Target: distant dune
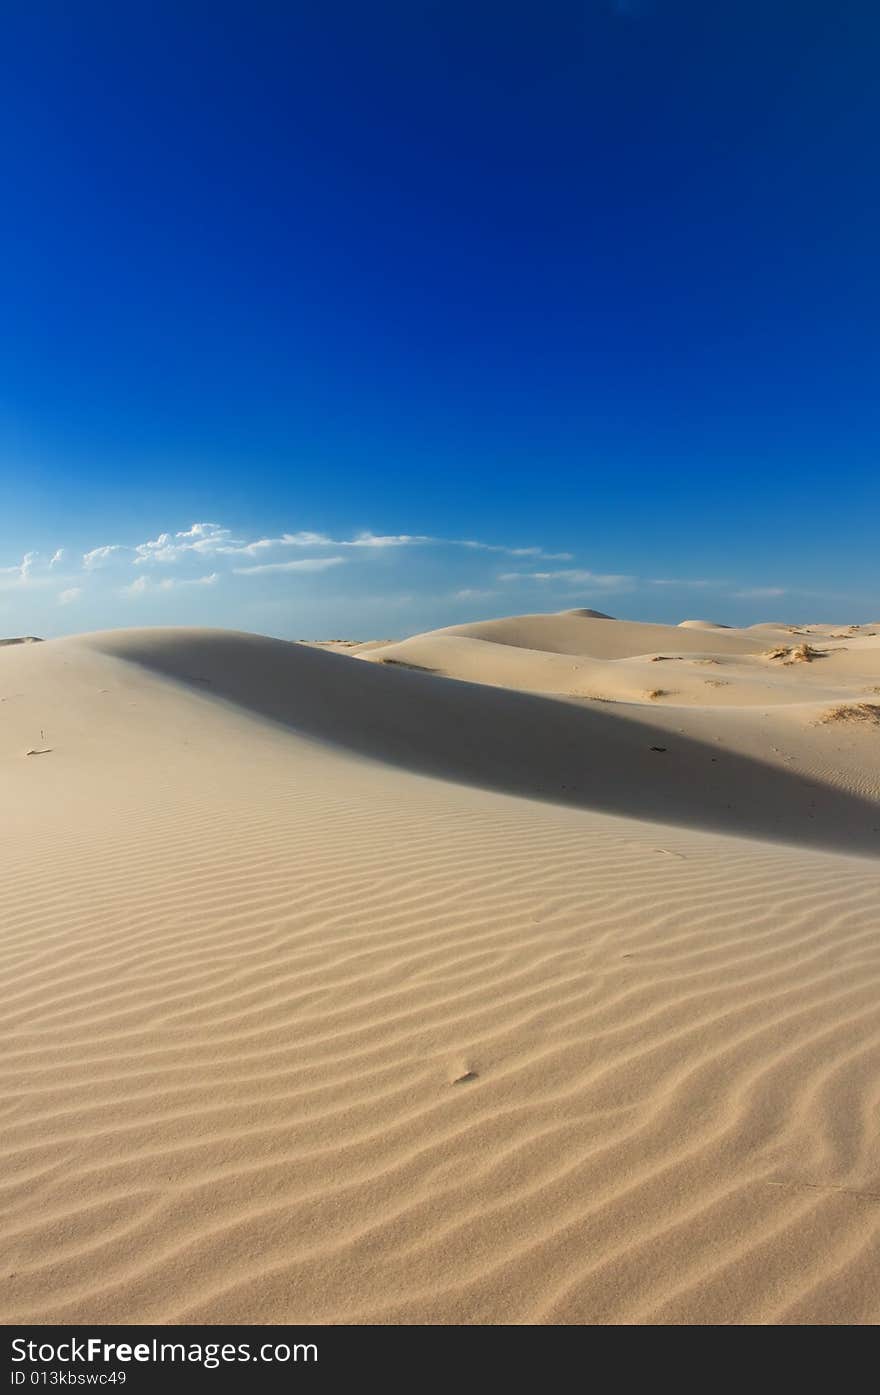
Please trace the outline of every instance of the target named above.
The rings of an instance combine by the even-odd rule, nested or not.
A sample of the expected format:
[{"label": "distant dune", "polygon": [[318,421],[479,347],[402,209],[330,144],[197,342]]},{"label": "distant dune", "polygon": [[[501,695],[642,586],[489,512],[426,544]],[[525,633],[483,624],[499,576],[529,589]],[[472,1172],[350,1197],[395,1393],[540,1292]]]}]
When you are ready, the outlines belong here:
[{"label": "distant dune", "polygon": [[3,1322],[862,1323],[878,1321],[880,996],[880,625],[717,627],[703,620],[657,627],[581,610],[453,626],[398,642],[298,644],[227,631],[134,629],[4,646],[0,658],[0,743],[4,796],[2,1297]]},{"label": "distant dune", "polygon": [[614,619],[610,615],[600,611],[588,608],[574,608],[562,613],[584,618],[603,619]]}]

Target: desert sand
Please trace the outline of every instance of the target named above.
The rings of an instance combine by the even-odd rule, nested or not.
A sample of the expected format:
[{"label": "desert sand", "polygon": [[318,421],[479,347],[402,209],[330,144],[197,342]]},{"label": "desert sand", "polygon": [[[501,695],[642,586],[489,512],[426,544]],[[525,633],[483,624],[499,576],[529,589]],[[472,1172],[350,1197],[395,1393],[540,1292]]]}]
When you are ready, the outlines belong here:
[{"label": "desert sand", "polygon": [[461,625],[395,643],[303,645],[225,631],[131,629],[0,648],[3,907],[0,1224],[0,1318],[3,1322],[871,1323],[880,1309],[880,625],[722,627],[705,620],[658,627],[579,611]]}]

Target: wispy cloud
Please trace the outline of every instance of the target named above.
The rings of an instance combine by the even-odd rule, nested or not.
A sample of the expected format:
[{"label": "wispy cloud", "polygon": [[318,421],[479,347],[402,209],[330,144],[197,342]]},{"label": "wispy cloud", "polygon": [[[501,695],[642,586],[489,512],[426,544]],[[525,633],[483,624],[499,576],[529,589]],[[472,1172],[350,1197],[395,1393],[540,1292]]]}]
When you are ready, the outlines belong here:
[{"label": "wispy cloud", "polygon": [[[763,584],[760,577],[648,576],[593,570],[573,552],[550,550],[526,540],[499,541],[468,536],[464,524],[458,536],[364,530],[272,529],[256,535],[216,521],[201,521],[132,538],[122,534],[86,551],[63,537],[0,560],[0,603],[7,614],[26,610],[34,633],[56,633],[61,619],[102,625],[185,620],[188,614],[217,623],[282,630],[295,623],[315,629],[325,622],[337,632],[344,616],[354,617],[363,634],[368,613],[380,628],[387,609],[411,612],[411,630],[430,617],[442,622],[443,605],[471,615],[589,605],[616,610],[602,601],[617,595],[639,596],[651,618],[672,618],[670,611],[692,612],[682,597],[703,595],[705,606],[725,618],[760,619],[772,605],[820,597],[823,607],[833,598],[826,589],[810,592],[796,586]],[[685,563],[669,561],[670,570]]]},{"label": "wispy cloud", "polygon": [[[570,552],[549,552],[536,545],[514,546],[475,539],[446,538],[424,534],[386,534],[365,530],[345,539],[310,530],[291,531],[250,540],[234,536],[230,528],[215,522],[195,522],[188,529],[161,532],[156,537],[131,545],[112,543],[99,546],[82,555],[83,570],[93,571],[112,560],[128,559],[134,566],[174,566],[190,557],[260,559],[273,551],[327,549],[372,553],[396,549],[428,547],[446,547],[506,555],[510,557],[566,561],[573,559]],[[268,561],[262,566],[275,571],[291,571],[299,569]],[[63,555],[62,548],[56,555],[58,561]],[[247,571],[254,575],[255,567]]]},{"label": "wispy cloud", "polygon": [[364,531],[351,538],[335,538],[326,534],[309,531],[301,531],[294,533],[285,533],[275,538],[266,538],[236,546],[221,546],[217,550],[225,553],[254,555],[263,550],[288,547],[305,548],[323,547],[377,550],[429,546],[448,546],[504,554],[516,557],[531,557],[561,560],[570,560],[572,554],[546,552],[538,546],[514,547],[471,539],[453,539],[421,534],[380,534]]},{"label": "wispy cloud", "polygon": [[33,551],[28,551],[17,564],[0,568],[0,578],[9,578],[5,581],[0,581],[0,585],[6,588],[23,586],[28,584],[32,577],[33,570],[39,554]]},{"label": "wispy cloud", "polygon": [[140,575],[130,584],[122,588],[123,594],[136,597],[150,593],[165,592],[184,587],[199,586],[212,586],[219,581],[219,574],[215,572],[198,578],[163,578],[157,581],[146,575]]},{"label": "wispy cloud", "polygon": [[566,561],[572,559],[573,555],[569,552],[548,552],[537,546],[521,547],[512,547],[473,540],[463,540],[454,544],[470,549],[504,554],[514,557],[532,557],[541,559]]},{"label": "wispy cloud", "polygon": [[[444,537],[433,534],[363,530],[341,537],[317,530],[287,530],[250,538],[218,521],[197,521],[175,531],[166,530],[137,543],[110,541],[80,554],[62,546],[41,553],[30,549],[15,563],[0,567],[0,590],[7,592],[47,589],[63,607],[81,599],[97,606],[109,592],[134,597],[212,586],[225,576],[230,583],[240,577],[250,579],[241,584],[264,605],[270,603],[267,589],[273,576],[281,589],[284,577],[322,573],[349,563],[352,569],[351,595],[367,595],[366,561],[382,554],[398,554],[394,579],[410,585],[419,576],[417,560],[403,560],[411,550],[430,549],[442,555],[449,572],[448,600],[474,603],[500,595],[504,587],[514,587],[524,596],[531,587],[536,605],[538,594],[551,591],[554,597],[669,591],[677,590],[715,592],[729,600],[760,602],[804,593],[780,586],[753,585],[736,580],[701,577],[640,577],[627,573],[599,572],[573,563],[572,552],[548,550],[538,544],[497,542],[473,537]],[[494,569],[500,556],[526,565],[499,572]],[[84,574],[97,574],[85,591],[80,583]],[[266,588],[250,587],[259,578],[266,578]]]},{"label": "wispy cloud", "polygon": [[340,556],[333,556],[323,558],[301,559],[282,562],[259,564],[253,566],[232,568],[235,575],[254,575],[278,572],[320,572],[344,562],[344,558]]},{"label": "wispy cloud", "polygon": [[419,535],[377,535],[369,532],[365,532],[360,534],[353,539],[332,544],[360,548],[386,548],[415,546],[424,545],[441,541],[430,537]]},{"label": "wispy cloud", "polygon": [[499,580],[506,582],[517,581],[561,582],[589,587],[604,591],[620,591],[633,589],[638,582],[634,576],[623,574],[598,574],[588,570],[578,569],[561,569],[552,571],[512,572],[499,574]]},{"label": "wispy cloud", "polygon": [[134,546],[134,565],[150,562],[173,563],[188,553],[207,555],[235,546],[236,542],[229,529],[212,522],[193,523],[190,528],[173,534],[164,531],[156,538]]},{"label": "wispy cloud", "polygon": [[94,548],[83,555],[82,564],[85,570],[94,570],[109,561],[112,556],[126,550],[121,544],[109,544]]},{"label": "wispy cloud", "polygon": [[471,539],[459,539],[420,534],[376,534],[369,531],[364,531],[349,539],[338,539],[322,534],[307,532],[287,534],[276,540],[266,540],[253,546],[277,545],[306,547],[319,546],[371,549],[429,546],[450,546],[523,557],[530,556],[562,560],[570,560],[571,553],[549,553],[537,546],[514,547]]}]

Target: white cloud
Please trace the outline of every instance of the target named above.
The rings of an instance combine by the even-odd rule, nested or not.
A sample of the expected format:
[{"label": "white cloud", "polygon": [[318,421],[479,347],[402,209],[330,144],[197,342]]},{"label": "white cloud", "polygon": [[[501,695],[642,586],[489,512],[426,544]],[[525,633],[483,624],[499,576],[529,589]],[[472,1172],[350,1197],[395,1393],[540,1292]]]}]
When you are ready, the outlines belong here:
[{"label": "white cloud", "polygon": [[138,565],[147,561],[174,561],[180,556],[182,550],[179,546],[175,546],[172,535],[166,532],[161,534],[155,539],[136,545],[135,552],[134,564]]},{"label": "white cloud", "polygon": [[308,531],[286,533],[277,538],[267,538],[235,548],[223,549],[231,552],[252,553],[272,547],[335,547],[380,549],[396,547],[432,544],[444,541],[425,535],[377,535],[367,530],[350,539],[337,539],[324,534]]},{"label": "white cloud", "polygon": [[122,594],[136,597],[147,593],[166,592],[184,587],[195,586],[213,586],[219,579],[219,574],[215,572],[198,578],[166,578],[156,581],[144,574],[137,577],[135,581],[122,588]]},{"label": "white cloud", "polygon": [[406,534],[386,535],[364,531],[349,539],[334,538],[326,534],[309,531],[300,531],[293,533],[285,533],[275,538],[264,538],[250,543],[218,546],[217,552],[234,555],[254,555],[271,548],[293,547],[300,548],[324,547],[366,549],[385,549],[433,545],[458,547],[504,554],[517,557],[531,557],[570,561],[573,554],[544,552],[540,547],[511,547],[487,543],[476,540],[446,539],[429,535],[412,535]]},{"label": "white cloud", "polygon": [[326,535],[313,532],[302,532],[294,534],[286,533],[278,537],[259,539],[250,543],[238,542],[224,542],[214,548],[218,554],[236,556],[256,556],[270,549],[285,547],[298,547],[305,548],[334,546],[332,547],[349,546],[353,544],[331,539]]},{"label": "white cloud", "polygon": [[520,547],[513,547],[490,544],[475,540],[464,540],[453,543],[470,549],[499,553],[515,557],[533,557],[538,559],[567,561],[572,559],[573,554],[566,552],[547,552],[538,546]]},{"label": "white cloud", "polygon": [[161,533],[158,537],[135,546],[134,566],[152,562],[167,564],[175,562],[188,552],[204,555],[229,550],[236,540],[232,538],[230,530],[214,522],[193,523],[189,529],[177,532],[173,535],[167,532]]},{"label": "white cloud", "polygon": [[[115,544],[95,548],[83,556],[83,568],[92,570],[108,561],[114,554],[129,552],[134,566],[153,565],[170,566],[193,554],[204,557],[258,558],[275,549],[308,549],[321,548],[348,549],[376,552],[399,548],[433,546],[462,548],[517,557],[566,561],[573,557],[568,552],[546,552],[538,546],[513,547],[470,539],[450,539],[421,534],[377,534],[367,529],[349,538],[335,538],[320,532],[302,530],[249,541],[234,537],[230,529],[216,522],[195,522],[188,528],[172,533],[167,531],[131,547]],[[52,562],[60,560],[63,550],[59,550]]]},{"label": "white cloud", "polygon": [[114,544],[98,547],[84,554],[82,560],[83,569],[93,570],[107,561],[112,555],[125,550],[121,545]]},{"label": "white cloud", "polygon": [[294,544],[291,539],[285,536],[276,538],[264,538],[248,543],[239,543],[221,544],[214,549],[218,555],[241,556],[256,556],[270,549],[293,545],[306,545],[325,546],[329,540],[323,540],[319,534],[311,535],[312,542],[308,544]]},{"label": "white cloud", "polygon": [[422,545],[439,541],[428,536],[414,535],[377,535],[367,532],[359,535],[354,539],[343,544],[347,546],[366,548],[382,548],[417,545]]},{"label": "white cloud", "polygon": [[192,524],[189,530],[176,532],[176,538],[183,540],[201,541],[227,535],[229,530],[216,523],[197,523]]},{"label": "white cloud", "polygon": [[[114,592],[134,598],[187,588],[213,586],[220,577],[252,577],[291,573],[319,574],[348,562],[372,558],[424,548],[444,552],[451,573],[448,599],[474,601],[500,594],[491,564],[502,557],[530,564],[530,570],[503,572],[501,581],[564,585],[606,591],[626,589],[634,579],[621,575],[599,574],[572,566],[538,570],[549,565],[572,563],[572,553],[546,551],[538,545],[507,545],[471,537],[441,537],[427,534],[377,533],[368,528],[339,538],[316,530],[282,531],[248,540],[217,521],[197,521],[176,531],[166,530],[137,543],[108,543],[77,555],[77,567],[66,565],[71,549],[62,547],[39,558],[37,552],[27,552],[18,565],[0,569],[0,588],[7,590],[22,586],[52,587],[61,606],[77,601],[82,591],[73,572],[109,574]],[[459,554],[460,577],[456,577],[455,551]],[[198,575],[209,566],[216,568],[207,575]],[[398,573],[409,574],[401,560]],[[124,581],[119,571],[129,573]]]},{"label": "white cloud", "polygon": [[278,544],[292,546],[320,546],[335,545],[327,535],[313,532],[303,531],[294,534],[286,533],[279,539],[274,540],[270,539],[263,540],[253,546],[261,547]]},{"label": "white cloud", "polygon": [[604,591],[617,591],[631,589],[636,583],[636,577],[622,574],[597,574],[587,570],[575,569],[560,569],[562,570],[531,572],[512,572],[500,574],[498,579],[505,582],[514,581],[533,581],[548,582],[559,581],[567,583],[592,587]]},{"label": "white cloud", "polygon": [[[219,579],[219,574],[214,572],[195,579],[187,580],[182,580],[171,584],[184,585],[213,585],[217,583]],[[162,582],[163,586],[167,585],[167,582]]]},{"label": "white cloud", "polygon": [[341,563],[346,559],[338,556],[324,558],[304,559],[285,562],[269,563],[246,567],[233,568],[233,572],[237,575],[250,575],[281,572],[320,572]]},{"label": "white cloud", "polygon": [[1,584],[5,587],[16,587],[26,585],[31,578],[31,574],[38,554],[35,550],[25,553],[20,562],[11,566],[0,568],[0,576],[10,577],[10,581]]}]

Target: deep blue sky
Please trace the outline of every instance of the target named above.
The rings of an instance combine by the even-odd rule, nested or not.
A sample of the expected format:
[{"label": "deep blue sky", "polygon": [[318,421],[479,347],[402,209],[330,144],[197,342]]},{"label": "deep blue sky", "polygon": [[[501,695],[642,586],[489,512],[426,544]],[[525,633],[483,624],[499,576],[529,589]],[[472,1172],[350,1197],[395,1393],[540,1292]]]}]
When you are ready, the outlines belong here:
[{"label": "deep blue sky", "polygon": [[[871,0],[735,0],[717,5],[673,0],[409,0],[127,4],[27,2],[3,7],[0,418],[0,632],[54,633],[116,623],[226,623],[287,635],[396,634],[483,615],[584,604],[649,619],[876,619],[880,613],[878,477],[880,11]],[[359,548],[344,546],[364,531],[445,540]],[[258,553],[262,562],[327,561],[325,569],[232,570]],[[451,539],[571,555],[550,560],[449,544]],[[241,554],[221,549],[304,532],[325,535]],[[200,533],[174,542],[198,520],[228,531]],[[114,544],[121,549],[82,566],[82,554]],[[171,547],[134,551],[167,531]]]}]

